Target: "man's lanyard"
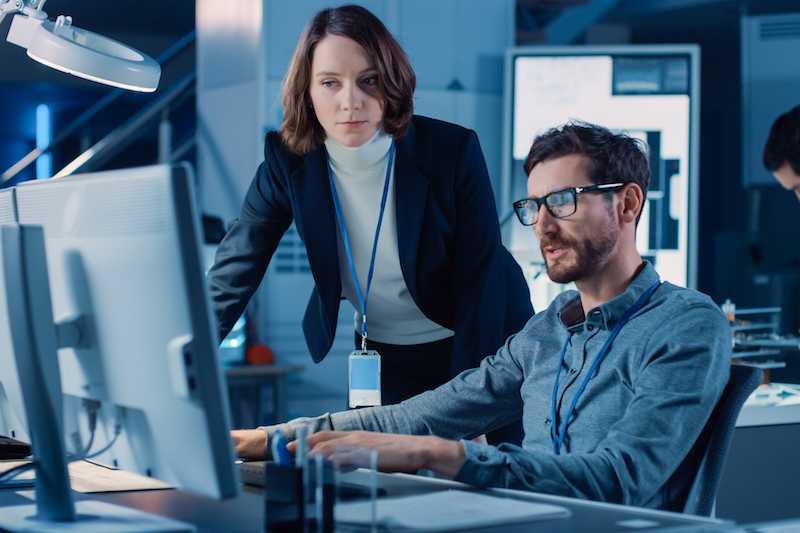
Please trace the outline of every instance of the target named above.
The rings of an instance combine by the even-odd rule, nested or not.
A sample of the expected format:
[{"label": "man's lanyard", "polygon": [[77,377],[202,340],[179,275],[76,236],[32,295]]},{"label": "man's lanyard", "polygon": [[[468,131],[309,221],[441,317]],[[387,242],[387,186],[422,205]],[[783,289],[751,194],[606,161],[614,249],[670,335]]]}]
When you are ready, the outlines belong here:
[{"label": "man's lanyard", "polygon": [[595,359],[589,371],[586,375],[571,404],[566,416],[563,427],[563,432],[559,435],[557,427],[556,408],[558,387],[561,370],[567,348],[571,339],[572,332],[566,341],[562,350],[558,369],[553,390],[553,397],[551,419],[551,431],[554,447],[554,454],[559,455],[561,446],[565,437],[568,425],[571,417],[579,398],[583,392],[590,378],[596,370],[602,360],[605,356],[611,344],[621,329],[627,322],[635,312],[637,312],[659,286],[661,282],[657,280],[624,315],[614,328]]},{"label": "man's lanyard", "polygon": [[362,352],[366,352],[367,333],[366,329],[367,315],[367,300],[373,274],[378,241],[387,198],[395,148],[394,140],[392,140],[389,153],[389,158],[379,217],[376,230],[366,288],[366,294],[362,296],[347,232],[331,169],[329,156],[326,148],[326,158],[329,180],[335,208],[352,277],[354,282],[362,316],[361,332],[362,338]]}]

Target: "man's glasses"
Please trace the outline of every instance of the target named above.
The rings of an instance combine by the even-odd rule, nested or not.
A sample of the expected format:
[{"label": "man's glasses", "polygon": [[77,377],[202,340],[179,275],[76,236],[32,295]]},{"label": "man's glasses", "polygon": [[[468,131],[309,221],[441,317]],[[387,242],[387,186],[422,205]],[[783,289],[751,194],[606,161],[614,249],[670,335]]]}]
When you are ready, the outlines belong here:
[{"label": "man's glasses", "polygon": [[584,187],[574,187],[554,191],[541,198],[526,198],[513,203],[513,207],[522,225],[530,226],[537,223],[540,208],[542,204],[554,218],[565,218],[575,213],[577,208],[577,195],[586,192],[599,190],[605,192],[621,188],[625,183],[610,183]]}]

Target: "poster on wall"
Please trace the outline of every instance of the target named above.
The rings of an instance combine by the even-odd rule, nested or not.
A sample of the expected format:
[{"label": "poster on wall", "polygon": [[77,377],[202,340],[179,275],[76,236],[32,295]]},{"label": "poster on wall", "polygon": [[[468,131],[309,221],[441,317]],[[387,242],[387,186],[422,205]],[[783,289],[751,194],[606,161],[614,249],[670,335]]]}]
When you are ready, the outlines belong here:
[{"label": "poster on wall", "polygon": [[[512,48],[507,55],[506,118],[502,201],[507,204],[527,196],[523,164],[535,136],[569,121],[583,121],[603,126],[642,140],[647,151],[651,169],[651,181],[645,206],[637,230],[637,250],[654,264],[664,280],[683,286],[696,286],[696,268],[697,126],[699,90],[699,48],[691,45],[661,46],[630,46],[607,47]],[[508,223],[506,231],[506,244],[526,271],[537,309],[544,309],[560,291],[573,287],[554,285],[547,277],[537,241],[530,228]]]}]

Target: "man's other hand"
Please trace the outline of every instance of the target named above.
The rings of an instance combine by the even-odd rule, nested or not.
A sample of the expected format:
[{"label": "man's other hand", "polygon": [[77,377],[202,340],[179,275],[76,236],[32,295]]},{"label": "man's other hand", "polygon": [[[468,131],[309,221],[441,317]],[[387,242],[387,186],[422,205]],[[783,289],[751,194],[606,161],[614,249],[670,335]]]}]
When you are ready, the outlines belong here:
[{"label": "man's other hand", "polygon": [[267,441],[265,432],[260,429],[251,429],[247,430],[232,430],[231,435],[234,445],[236,456],[243,459],[258,460],[263,460],[265,456]]}]

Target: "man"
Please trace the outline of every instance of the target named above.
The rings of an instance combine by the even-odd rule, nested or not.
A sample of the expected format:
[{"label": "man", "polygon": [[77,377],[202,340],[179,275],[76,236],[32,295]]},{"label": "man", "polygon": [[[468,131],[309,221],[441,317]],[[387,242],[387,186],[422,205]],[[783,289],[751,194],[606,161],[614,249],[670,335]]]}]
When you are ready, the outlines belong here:
[{"label": "man", "polygon": [[772,173],[778,181],[785,189],[793,191],[800,200],[800,105],[777,118],[772,127],[763,154],[763,163],[766,169]]},{"label": "man", "polygon": [[[640,506],[681,510],[697,467],[682,464],[719,398],[729,376],[731,344],[729,324],[716,305],[704,294],[660,282],[652,265],[642,261],[635,247],[635,231],[649,183],[648,159],[633,139],[590,124],[571,123],[536,138],[525,164],[529,197],[514,204],[521,223],[534,226],[550,278],[561,283],[574,281],[578,290],[560,294],[547,310],[536,315],[493,356],[486,358],[478,369],[465,371],[444,385],[395,405],[300,419],[278,427],[292,440],[298,427],[306,425],[313,450],[329,456],[344,444],[377,449],[379,470],[413,472],[423,467],[473,485],[505,487]],[[522,448],[505,443],[495,448],[468,440],[521,415],[526,433]],[[240,457],[266,458],[274,427],[232,433]]]}]

